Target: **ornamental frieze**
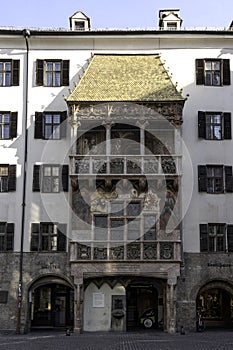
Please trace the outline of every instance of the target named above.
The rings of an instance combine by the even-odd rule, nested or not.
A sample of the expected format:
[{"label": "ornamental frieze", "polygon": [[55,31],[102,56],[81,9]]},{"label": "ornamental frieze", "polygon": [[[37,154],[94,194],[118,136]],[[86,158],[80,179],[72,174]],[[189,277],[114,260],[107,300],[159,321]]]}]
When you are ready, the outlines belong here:
[{"label": "ornamental frieze", "polygon": [[124,120],[149,120],[163,116],[174,126],[180,126],[182,123],[182,113],[184,102],[180,100],[180,102],[146,103],[126,103],[122,102],[85,104],[86,103],[79,104],[75,104],[69,105],[69,121],[72,126],[81,121],[84,120],[92,121],[103,120],[106,122],[110,119],[116,122]]}]

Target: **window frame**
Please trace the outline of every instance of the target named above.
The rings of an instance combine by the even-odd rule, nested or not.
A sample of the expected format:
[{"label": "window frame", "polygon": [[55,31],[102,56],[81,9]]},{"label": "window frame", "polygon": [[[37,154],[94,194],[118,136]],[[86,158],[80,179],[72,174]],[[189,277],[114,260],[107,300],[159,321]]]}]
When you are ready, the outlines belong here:
[{"label": "window frame", "polygon": [[[198,111],[198,137],[210,141],[217,141],[228,140],[232,139],[231,124],[231,113],[229,112],[225,112],[205,111]],[[210,116],[215,117],[213,116],[219,115],[221,119],[221,121],[218,125],[220,126],[221,132],[221,136],[220,138],[216,137],[215,139],[214,135],[214,131],[211,136],[210,134],[212,134],[208,132],[208,128],[214,127],[214,126],[218,124],[214,122],[213,123],[209,123],[207,119]]]},{"label": "window frame", "polygon": [[[36,139],[51,140],[56,141],[60,140],[66,137],[66,127],[67,111],[46,111],[44,112],[35,112],[35,117],[34,138]],[[54,123],[51,123],[52,127],[51,128],[51,132],[47,137],[46,132],[46,125],[50,125],[46,122],[46,118],[47,116],[51,116],[53,121],[55,116],[59,116],[60,118],[60,122],[55,124],[57,129],[58,127],[59,131],[59,137],[54,137],[56,136],[54,132]]]},{"label": "window frame", "polygon": [[[142,213],[142,204],[140,200],[133,200],[129,201],[121,199],[118,201],[113,201],[112,204],[117,207],[118,205],[121,210],[112,212],[111,207],[108,214],[105,213],[93,212],[93,235],[94,241],[125,242],[129,242],[137,240],[141,240],[147,242],[152,242],[156,241],[157,237],[157,213]],[[105,236],[102,240],[96,238],[98,231],[101,231],[102,226],[96,227],[96,218],[100,217],[104,217],[105,219],[106,227],[104,227],[104,231]],[[153,226],[149,227],[145,227],[146,218],[153,217],[154,221]],[[129,204],[138,204],[139,208],[131,208],[134,210],[129,214]],[[119,226],[119,231],[117,226],[113,226],[112,223],[118,221],[123,223],[123,225]],[[135,232],[139,233],[134,237],[130,235],[133,231],[135,234],[134,225],[139,229]],[[154,231],[151,238],[149,236],[149,231]],[[123,238],[119,239],[119,234]]]},{"label": "window frame", "polygon": [[[19,85],[19,81],[20,65],[20,60],[4,59],[0,59],[0,64],[3,64],[3,68],[0,71],[0,87],[4,87],[17,86]],[[5,76],[6,74],[10,74],[9,81],[10,82],[6,84],[6,78]],[[10,69],[7,70],[4,68],[7,63],[11,65]],[[2,79],[1,77],[2,75]]]},{"label": "window frame", "polygon": [[[50,164],[44,164],[42,168],[42,192],[45,193],[59,193],[60,191],[60,181],[61,183],[60,174],[60,165]],[[49,172],[49,174],[46,173]]]},{"label": "window frame", "polygon": [[[4,252],[13,251],[14,249],[14,223],[0,222],[0,252]],[[1,225],[4,229],[2,231],[1,229]]]},{"label": "window frame", "polygon": [[[200,59],[196,59],[195,63],[196,67],[196,84],[199,85],[203,85],[209,87],[220,87],[226,85],[230,85],[231,83],[230,68],[230,60],[228,59],[208,58],[204,58]],[[206,76],[205,63],[209,63],[208,62],[214,63],[218,62],[220,65],[220,69],[218,70],[220,73],[220,82],[218,85],[212,84],[207,84],[206,81]],[[213,73],[214,75],[214,70]]]},{"label": "window frame", "polygon": [[[224,223],[209,223],[205,224],[199,224],[200,240],[200,253],[229,253],[233,252],[233,225]],[[222,246],[222,248],[219,247]]]},{"label": "window frame", "polygon": [[[13,191],[17,190],[16,189],[16,165],[2,164],[0,164],[0,193],[5,193]],[[2,169],[5,168],[7,169],[7,175],[1,175],[1,169]],[[2,182],[2,178],[4,179]],[[5,186],[4,184],[5,181]],[[3,187],[4,185],[4,189]]]},{"label": "window frame", "polygon": [[[41,164],[43,165],[34,164],[33,171],[33,184],[32,186],[33,192],[40,192],[50,194],[54,194],[59,193],[63,191],[68,193],[69,185],[69,165],[67,164],[59,165],[61,164]],[[50,177],[51,181],[51,187],[52,185],[52,180],[54,179],[58,179],[58,191],[44,191],[44,186],[46,186],[45,181],[49,181],[48,178]],[[52,175],[52,171],[50,176],[46,176],[44,178],[44,168],[47,168],[45,167],[55,168],[59,168],[59,175]]]},{"label": "window frame", "polygon": [[[232,166],[222,165],[210,164],[206,164],[208,165],[198,165],[198,188],[199,192],[205,192],[209,194],[215,194],[232,193],[233,191],[233,175]],[[217,181],[220,177],[214,174],[212,175],[214,176],[208,176],[207,172],[208,168],[210,170],[211,168],[216,170],[222,168],[222,187],[219,189],[217,189],[218,184],[216,183]],[[208,179],[213,183],[212,190],[211,189],[209,185],[208,187]]]},{"label": "window frame", "polygon": [[39,223],[31,223],[31,236],[30,251],[35,252],[53,252],[51,253],[58,252],[66,252],[67,247],[66,224],[55,223],[51,222],[41,222]]},{"label": "window frame", "polygon": [[[215,194],[224,193],[224,167],[221,165],[208,165],[206,166],[207,170],[207,177],[206,175],[207,182],[207,193],[211,193]],[[221,175],[218,174],[218,172],[221,172]]]},{"label": "window frame", "polygon": [[[36,86],[52,87],[56,87],[69,86],[69,60],[55,59],[37,59],[36,62]],[[47,69],[48,64],[51,64],[53,68],[54,68],[56,64],[60,63],[60,69],[58,70],[54,69],[50,70]],[[51,72],[52,76],[51,84],[48,84],[48,80],[47,77]],[[55,77],[59,72],[59,84],[56,83],[56,77]]]},{"label": "window frame", "polygon": [[[4,111],[0,111],[0,140],[9,140],[17,137],[17,119],[18,113],[16,112]],[[8,137],[6,136],[5,135],[4,131],[3,131],[6,125],[8,126]],[[9,117],[9,122],[5,122],[5,118],[7,114]]]}]

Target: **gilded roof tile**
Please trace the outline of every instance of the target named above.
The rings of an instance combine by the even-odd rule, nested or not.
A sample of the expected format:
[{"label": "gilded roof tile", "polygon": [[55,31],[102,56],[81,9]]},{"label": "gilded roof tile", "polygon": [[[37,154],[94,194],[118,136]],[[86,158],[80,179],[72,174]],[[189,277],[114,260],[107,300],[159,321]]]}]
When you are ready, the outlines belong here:
[{"label": "gilded roof tile", "polygon": [[95,54],[86,71],[75,89],[68,98],[67,101],[77,101],[81,102],[92,101],[145,101],[149,102],[162,101],[178,101],[184,99],[173,84],[158,55],[115,55]]}]

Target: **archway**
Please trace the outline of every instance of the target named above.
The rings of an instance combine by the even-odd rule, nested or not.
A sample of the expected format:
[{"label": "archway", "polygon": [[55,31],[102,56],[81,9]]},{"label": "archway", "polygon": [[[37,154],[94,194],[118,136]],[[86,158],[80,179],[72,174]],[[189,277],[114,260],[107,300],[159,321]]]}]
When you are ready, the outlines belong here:
[{"label": "archway", "polygon": [[143,328],[147,329],[152,328],[158,328],[158,321],[159,309],[159,300],[158,291],[156,287],[152,283],[144,281],[132,282],[134,283],[129,284],[126,290],[126,301],[127,309],[126,326],[127,330],[133,330]]},{"label": "archway", "polygon": [[73,327],[74,311],[74,292],[72,287],[67,281],[60,278],[49,276],[50,277],[45,277],[38,280],[32,285],[29,291],[30,313],[31,329],[40,328],[45,328],[47,329],[61,327]]},{"label": "archway", "polygon": [[212,282],[201,288],[198,294],[196,301],[197,312],[199,312],[204,322],[207,329],[214,328],[231,328],[233,325],[233,292],[232,287],[227,284],[223,282]]}]

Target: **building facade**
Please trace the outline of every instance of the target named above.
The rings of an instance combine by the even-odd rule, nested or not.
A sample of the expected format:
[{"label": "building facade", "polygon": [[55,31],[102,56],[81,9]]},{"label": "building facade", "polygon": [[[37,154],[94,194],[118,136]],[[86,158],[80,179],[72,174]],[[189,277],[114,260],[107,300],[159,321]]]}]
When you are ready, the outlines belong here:
[{"label": "building facade", "polygon": [[90,331],[127,331],[132,329],[159,328],[171,333],[178,331],[183,327],[188,331],[195,331],[197,312],[201,312],[207,327],[232,327],[233,283],[233,216],[231,210],[233,199],[231,112],[232,114],[232,30],[183,30],[179,9],[159,11],[159,28],[152,30],[91,30],[90,19],[80,11],[70,17],[70,30],[24,30],[1,28],[0,33],[0,87],[1,91],[0,124],[0,300],[1,311],[0,329],[21,332],[39,328],[73,328],[75,332]]}]

